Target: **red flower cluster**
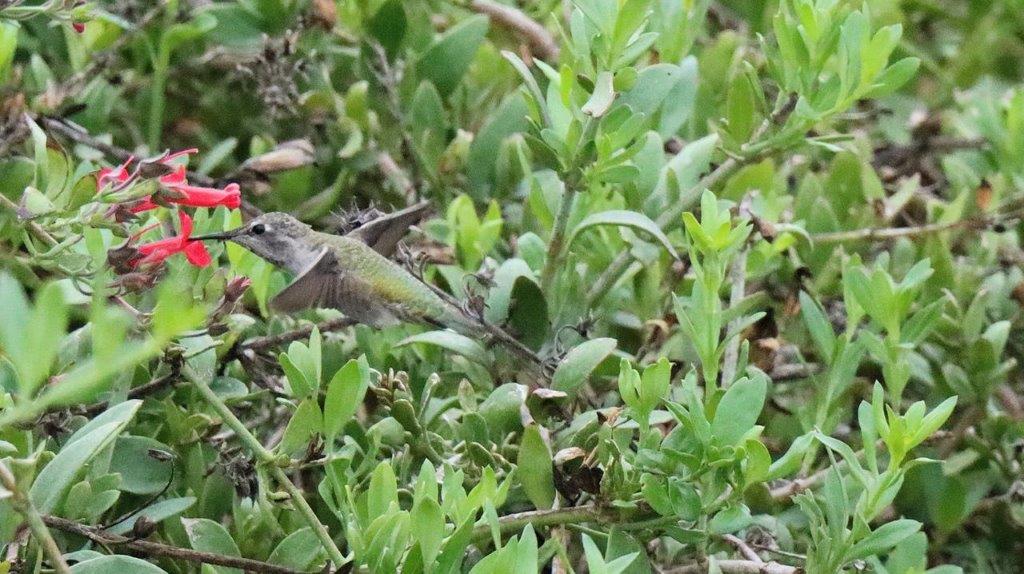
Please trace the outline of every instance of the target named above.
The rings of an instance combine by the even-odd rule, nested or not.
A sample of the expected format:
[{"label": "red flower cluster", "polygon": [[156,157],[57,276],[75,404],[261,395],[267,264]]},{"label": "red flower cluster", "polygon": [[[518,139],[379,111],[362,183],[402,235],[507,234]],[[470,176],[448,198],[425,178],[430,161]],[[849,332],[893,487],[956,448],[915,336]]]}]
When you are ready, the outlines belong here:
[{"label": "red flower cluster", "polygon": [[[190,185],[187,180],[187,172],[184,165],[175,166],[171,163],[174,159],[197,152],[194,148],[168,153],[156,159],[139,162],[133,171],[129,170],[134,161],[134,156],[117,167],[100,169],[96,174],[98,187],[102,189],[108,186],[123,186],[137,179],[142,171],[151,173],[154,166],[161,174],[156,179],[161,188],[157,193],[162,201],[183,206],[210,208],[220,206],[236,209],[241,205],[240,189],[237,183],[231,183],[221,189]],[[212,259],[204,244],[190,239],[193,226],[192,218],[183,212],[179,212],[180,226],[180,235],[166,238],[140,245],[125,253],[126,270],[141,266],[152,267],[160,264],[171,255],[182,252],[192,265],[203,267],[210,264]],[[161,206],[150,196],[127,207],[131,213],[140,213]],[[150,228],[147,228],[133,237],[132,241]]]},{"label": "red flower cluster", "polygon": [[131,267],[137,267],[141,265],[154,266],[161,264],[167,258],[177,253],[183,253],[191,264],[200,267],[204,267],[211,264],[212,258],[202,241],[194,241],[190,239],[193,227],[193,222],[190,216],[183,212],[179,212],[180,228],[180,235],[162,239],[140,245],[136,249],[140,257],[131,260]]},{"label": "red flower cluster", "polygon": [[[237,183],[231,183],[221,189],[190,185],[187,180],[187,173],[184,165],[174,166],[169,162],[177,158],[197,152],[196,147],[167,154],[148,163],[158,164],[174,170],[158,178],[159,183],[169,193],[162,193],[162,198],[168,202],[191,207],[215,207],[223,205],[231,209],[236,209],[241,205],[240,189]],[[127,170],[135,158],[129,158],[125,163],[115,168],[103,168],[97,172],[97,183],[100,188],[112,183],[117,185],[126,183],[138,174],[138,168],[134,173]],[[151,196],[144,199],[130,209],[134,214],[160,207]]]}]

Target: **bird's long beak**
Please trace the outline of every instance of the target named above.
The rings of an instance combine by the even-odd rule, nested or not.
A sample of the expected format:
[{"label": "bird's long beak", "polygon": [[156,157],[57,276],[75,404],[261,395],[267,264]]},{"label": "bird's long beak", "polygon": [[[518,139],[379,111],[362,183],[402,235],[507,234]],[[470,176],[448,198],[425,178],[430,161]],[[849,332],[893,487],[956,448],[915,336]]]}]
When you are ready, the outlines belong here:
[{"label": "bird's long beak", "polygon": [[204,241],[207,240],[229,240],[239,235],[244,228],[240,227],[238,228],[222,232],[213,233],[191,237],[192,240]]}]

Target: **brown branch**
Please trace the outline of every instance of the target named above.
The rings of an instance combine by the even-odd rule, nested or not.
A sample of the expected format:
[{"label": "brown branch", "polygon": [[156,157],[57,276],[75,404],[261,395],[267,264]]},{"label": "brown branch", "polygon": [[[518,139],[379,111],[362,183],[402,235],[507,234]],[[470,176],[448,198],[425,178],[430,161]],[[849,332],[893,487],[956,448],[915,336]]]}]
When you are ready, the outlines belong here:
[{"label": "brown branch", "polygon": [[[146,383],[130,389],[127,394],[127,399],[138,399],[148,396],[161,389],[171,385],[180,379],[180,374],[177,372],[170,373],[156,378]],[[91,417],[99,414],[105,411],[110,404],[106,401],[87,406],[81,414]]]},{"label": "brown branch", "polygon": [[737,548],[737,549],[746,559],[759,564],[764,564],[764,562],[760,556],[746,543],[746,541],[732,534],[726,534],[722,536],[725,541]]},{"label": "brown branch", "polygon": [[[745,560],[716,560],[715,564],[721,572],[728,574],[798,574],[804,571],[795,567],[782,564],[773,561],[768,563]],[[708,572],[709,561],[701,561],[661,571],[664,574],[703,574]]]},{"label": "brown branch", "polygon": [[301,574],[300,571],[262,561],[182,548],[144,540],[135,540],[121,536],[103,532],[93,527],[55,516],[43,516],[43,521],[50,527],[66,532],[82,536],[98,544],[106,546],[122,545],[131,550],[151,557],[163,557],[175,560],[237,568],[250,572],[262,574]]},{"label": "brown branch", "polygon": [[[312,332],[314,325],[305,325],[298,328],[275,335],[258,337],[240,343],[237,352],[249,351],[258,352],[297,340],[308,338]],[[341,317],[324,321],[315,325],[320,333],[335,331],[357,324],[355,320],[345,317]]]},{"label": "brown branch", "polygon": [[968,230],[979,230],[989,228],[993,222],[991,218],[970,218],[948,223],[936,223],[917,226],[888,228],[868,228],[844,231],[813,234],[809,237],[814,244],[823,243],[837,243],[862,240],[869,241],[888,240],[905,237],[914,237],[934,234],[961,228]]},{"label": "brown branch", "polygon": [[542,25],[517,8],[489,0],[471,0],[469,6],[475,12],[485,14],[493,21],[512,30],[526,39],[532,49],[545,60],[557,60],[560,50],[558,43],[549,31]]},{"label": "brown branch", "polygon": [[768,375],[775,382],[807,378],[822,371],[821,365],[813,363],[793,363],[775,366]]}]

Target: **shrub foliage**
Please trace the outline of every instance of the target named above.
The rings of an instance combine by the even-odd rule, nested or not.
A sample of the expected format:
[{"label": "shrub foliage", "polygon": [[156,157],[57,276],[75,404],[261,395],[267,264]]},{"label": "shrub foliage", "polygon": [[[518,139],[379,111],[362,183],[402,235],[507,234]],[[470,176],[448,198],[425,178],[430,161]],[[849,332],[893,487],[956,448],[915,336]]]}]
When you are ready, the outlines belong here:
[{"label": "shrub foliage", "polygon": [[[1021,2],[837,0],[536,0],[436,0],[6,1],[0,8],[0,573],[397,572],[412,574],[579,572],[951,573],[1020,571],[1024,523],[1022,378],[1016,358],[1022,352],[1024,132]],[[286,211],[328,233],[356,232],[393,210],[426,201],[432,210],[393,254],[396,261],[490,330],[482,339],[435,325],[366,326],[328,309],[276,314],[269,302],[293,277],[237,245],[191,239],[235,227],[259,212]]]}]

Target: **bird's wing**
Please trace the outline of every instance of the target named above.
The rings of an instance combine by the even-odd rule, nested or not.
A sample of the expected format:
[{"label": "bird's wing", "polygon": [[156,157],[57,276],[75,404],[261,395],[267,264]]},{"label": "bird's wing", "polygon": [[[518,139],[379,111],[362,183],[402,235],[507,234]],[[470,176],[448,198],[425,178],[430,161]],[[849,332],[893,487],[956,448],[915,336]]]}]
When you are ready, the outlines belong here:
[{"label": "bird's wing", "polygon": [[319,257],[312,265],[272,299],[270,305],[276,312],[291,313],[308,308],[332,308],[342,311],[345,315],[363,323],[378,327],[394,324],[398,321],[385,305],[378,301],[374,301],[370,293],[370,288],[357,278],[345,273],[338,263],[337,258],[329,249],[324,248]]},{"label": "bird's wing", "polygon": [[385,257],[391,257],[394,253],[398,243],[405,235],[411,226],[421,220],[430,208],[430,202],[422,202],[417,204],[373,220],[350,232],[347,236],[361,241],[366,244]]}]

